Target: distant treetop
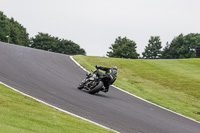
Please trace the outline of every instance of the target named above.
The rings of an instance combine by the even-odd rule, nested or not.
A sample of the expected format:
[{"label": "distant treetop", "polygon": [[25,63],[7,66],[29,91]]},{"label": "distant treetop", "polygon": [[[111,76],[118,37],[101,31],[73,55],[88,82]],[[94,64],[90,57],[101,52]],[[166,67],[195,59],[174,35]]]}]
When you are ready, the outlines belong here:
[{"label": "distant treetop", "polygon": [[78,55],[76,54],[86,55],[86,53],[84,49],[80,48],[80,46],[72,41],[68,40],[60,39],[58,37],[54,37],[46,33],[39,33],[34,37],[30,39],[29,40],[29,35],[26,30],[21,24],[14,20],[14,18],[9,19],[4,13],[0,11],[0,41],[15,44],[30,47],[45,50],[60,53],[71,55]]}]

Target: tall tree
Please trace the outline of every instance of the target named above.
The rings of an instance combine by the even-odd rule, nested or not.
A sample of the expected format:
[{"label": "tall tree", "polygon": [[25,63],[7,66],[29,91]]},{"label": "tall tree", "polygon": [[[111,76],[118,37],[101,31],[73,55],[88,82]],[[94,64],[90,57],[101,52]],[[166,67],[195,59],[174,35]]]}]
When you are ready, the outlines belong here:
[{"label": "tall tree", "polygon": [[168,58],[172,59],[183,58],[193,58],[197,55],[196,54],[195,48],[198,46],[200,46],[200,34],[196,33],[198,34],[191,33],[190,34],[183,36],[185,35],[181,34],[173,39],[172,42],[163,49],[163,53],[162,58]]},{"label": "tall tree", "polygon": [[20,45],[27,46],[29,45],[29,38],[28,33],[27,33],[25,28],[19,23],[12,18],[10,19],[5,16],[7,15],[4,15],[4,13],[0,11],[0,41],[7,42]]},{"label": "tall tree", "polygon": [[56,52],[58,43],[59,43],[59,39],[55,37],[53,37],[50,35],[46,33],[37,33],[39,34],[34,37],[36,38],[31,38],[31,47],[34,48],[40,49],[48,51]]},{"label": "tall tree", "polygon": [[163,49],[161,58],[166,59],[170,59],[171,57],[170,48],[169,50],[170,45],[167,41],[165,48]]},{"label": "tall tree", "polygon": [[124,38],[119,37],[115,40],[114,44],[111,44],[111,47],[108,48],[112,50],[108,52],[107,51],[107,56],[109,57],[124,58],[137,59],[139,55],[136,51],[136,43],[133,41],[129,39],[128,40],[125,36]]},{"label": "tall tree", "polygon": [[9,19],[5,16],[3,12],[0,11],[0,41],[4,42],[8,42],[8,39],[10,38],[8,38],[10,34],[9,21]]},{"label": "tall tree", "polygon": [[25,46],[29,46],[30,41],[29,39],[29,35],[26,31],[26,27],[25,29],[21,24],[14,20],[14,18],[11,18],[10,21],[9,25],[10,31],[10,39],[11,39],[10,41],[11,43]]},{"label": "tall tree", "polygon": [[150,59],[155,59],[160,58],[161,54],[161,47],[162,49],[160,38],[159,36],[151,36],[149,40],[148,46],[145,47],[145,51],[142,53],[143,57],[143,58]]}]

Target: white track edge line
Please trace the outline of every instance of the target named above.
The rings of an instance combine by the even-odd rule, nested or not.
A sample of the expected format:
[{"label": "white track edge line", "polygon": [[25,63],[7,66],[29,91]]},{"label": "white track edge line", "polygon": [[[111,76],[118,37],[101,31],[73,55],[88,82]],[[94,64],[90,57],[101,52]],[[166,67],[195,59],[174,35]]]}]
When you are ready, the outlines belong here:
[{"label": "white track edge line", "polygon": [[71,115],[81,119],[87,121],[96,125],[102,127],[106,129],[111,130],[117,133],[119,133],[119,132],[115,130],[100,124],[88,119],[75,114],[70,112],[57,107],[41,100],[36,98],[29,95],[14,88],[0,81],[0,85],[1,84],[9,88],[10,88],[15,91],[23,95],[33,99],[48,106],[53,107],[55,109]]},{"label": "white track edge line", "polygon": [[[173,111],[161,106],[146,100],[142,98],[128,92],[120,88],[113,85],[111,86],[119,90],[132,96],[146,102],[153,105],[165,110],[169,111],[170,112],[178,115],[193,121],[200,124],[200,122],[196,120],[191,118],[178,113]],[[85,71],[88,72],[90,71],[88,71],[76,61],[74,60],[72,56],[69,57],[80,67]]]}]

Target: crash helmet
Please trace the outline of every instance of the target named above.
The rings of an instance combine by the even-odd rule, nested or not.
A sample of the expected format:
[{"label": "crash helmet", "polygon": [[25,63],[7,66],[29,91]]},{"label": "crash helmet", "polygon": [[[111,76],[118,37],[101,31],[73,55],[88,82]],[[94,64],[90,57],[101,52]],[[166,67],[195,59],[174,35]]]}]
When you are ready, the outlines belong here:
[{"label": "crash helmet", "polygon": [[113,66],[111,67],[112,69],[117,71],[117,66]]}]

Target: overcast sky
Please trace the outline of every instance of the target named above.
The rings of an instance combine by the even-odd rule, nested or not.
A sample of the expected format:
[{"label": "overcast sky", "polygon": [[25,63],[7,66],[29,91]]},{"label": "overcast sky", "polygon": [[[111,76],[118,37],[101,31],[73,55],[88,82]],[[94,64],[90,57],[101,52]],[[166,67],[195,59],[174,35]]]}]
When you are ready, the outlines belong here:
[{"label": "overcast sky", "polygon": [[71,40],[79,45],[86,50],[87,55],[92,56],[105,56],[110,47],[118,36],[125,37],[136,42],[137,46],[137,52],[141,54],[148,43],[150,36],[160,36],[163,48],[168,40],[170,43],[174,37],[182,33],[185,35],[189,33],[200,33],[200,0],[0,0],[0,11],[3,11],[8,18],[12,17],[25,27],[30,37],[34,37],[39,32],[47,33],[53,36],[69,40]]}]

